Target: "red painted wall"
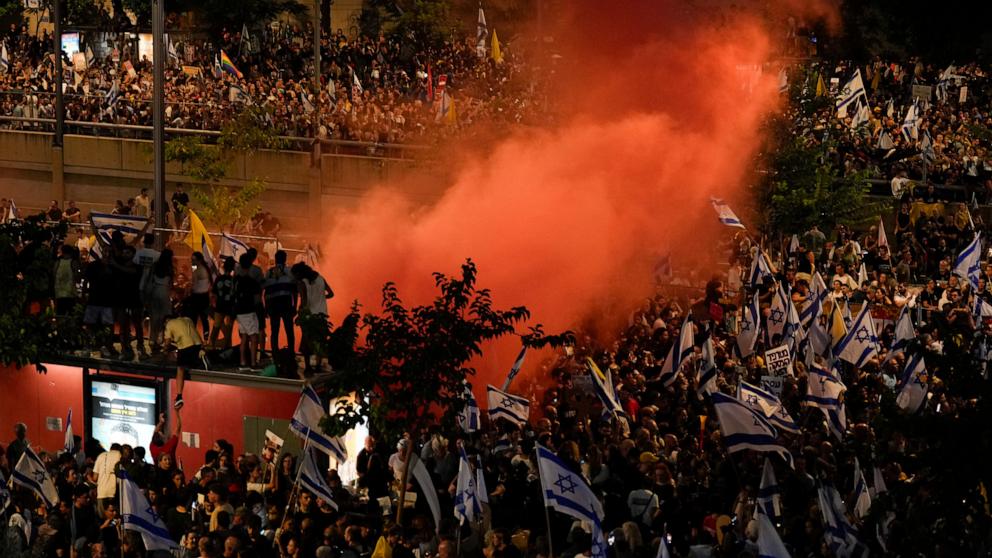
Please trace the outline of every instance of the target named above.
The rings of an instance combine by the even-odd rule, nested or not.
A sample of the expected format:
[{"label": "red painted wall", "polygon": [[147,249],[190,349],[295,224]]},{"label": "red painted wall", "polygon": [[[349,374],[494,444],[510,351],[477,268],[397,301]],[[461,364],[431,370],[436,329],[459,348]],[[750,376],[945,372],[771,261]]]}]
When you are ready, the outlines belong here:
[{"label": "red painted wall", "polygon": [[81,369],[62,366],[48,365],[48,374],[39,374],[32,365],[20,369],[0,367],[0,445],[6,446],[14,437],[13,424],[24,421],[28,428],[28,438],[36,450],[55,451],[62,448],[64,443],[64,432],[46,431],[45,417],[61,417],[64,423],[69,407],[73,409],[73,432],[85,438],[83,418],[83,374]]},{"label": "red painted wall", "polygon": [[[13,424],[24,421],[28,428],[28,437],[36,450],[57,451],[63,447],[64,432],[50,432],[45,429],[46,416],[65,418],[68,408],[73,408],[73,432],[85,438],[83,414],[83,373],[81,368],[49,365],[47,374],[38,374],[34,367],[14,368],[0,368],[0,445],[6,446],[13,437]],[[254,416],[289,419],[292,415],[299,398],[298,393],[266,390],[199,382],[187,382],[184,391],[185,406],[182,412],[185,431],[198,433],[200,437],[200,449],[189,448],[181,444],[177,453],[186,468],[198,467],[202,464],[204,452],[211,447],[215,439],[224,438],[233,444],[237,453],[243,452],[243,416]],[[174,393],[174,382],[170,382],[170,393]]]}]

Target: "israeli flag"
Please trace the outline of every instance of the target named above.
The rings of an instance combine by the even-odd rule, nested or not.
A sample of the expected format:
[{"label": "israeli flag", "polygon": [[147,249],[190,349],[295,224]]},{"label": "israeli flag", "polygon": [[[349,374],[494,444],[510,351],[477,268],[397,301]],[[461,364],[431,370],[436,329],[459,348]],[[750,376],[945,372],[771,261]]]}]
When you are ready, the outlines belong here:
[{"label": "israeli flag", "polygon": [[918,137],[918,129],[920,118],[920,110],[917,98],[907,110],[901,130],[904,138],[907,142],[914,140]]},{"label": "israeli flag", "polygon": [[929,387],[928,378],[925,362],[921,354],[914,354],[909,359],[897,389],[896,404],[904,411],[911,413],[917,413],[926,401]]},{"label": "israeli flag", "polygon": [[487,385],[487,395],[489,407],[489,414],[492,419],[503,418],[518,426],[522,426],[527,423],[529,416],[529,401],[525,398],[513,395],[498,389],[491,385]]},{"label": "israeli flag", "polygon": [[301,485],[334,509],[338,511],[338,506],[334,500],[332,493],[325,480],[325,476],[321,472],[316,460],[313,447],[312,445],[304,452],[299,477]]},{"label": "israeli flag", "polygon": [[241,255],[248,252],[249,248],[247,244],[231,236],[226,233],[222,233],[219,254],[222,257],[226,257],[233,258],[236,262],[240,257]]},{"label": "israeli flag", "polygon": [[106,107],[105,112],[109,114],[112,112],[119,98],[120,94],[119,85],[117,80],[114,80],[110,89],[106,92],[104,103]]},{"label": "israeli flag", "polygon": [[125,235],[126,240],[132,238],[146,230],[150,218],[136,215],[117,215],[104,213],[90,212],[90,220],[92,225],[95,230],[108,236],[114,231],[118,231]]},{"label": "israeli flag", "polygon": [[864,303],[857,317],[852,323],[847,334],[833,349],[834,356],[857,367],[861,366],[870,358],[878,355],[878,337],[873,319],[870,314],[870,304]]},{"label": "israeli flag", "polygon": [[16,220],[18,217],[18,209],[15,202],[12,197],[9,201],[9,205],[8,212],[6,217],[6,221],[8,222]]},{"label": "israeli flag", "polygon": [[477,456],[476,479],[476,497],[480,505],[489,505],[489,496],[482,466],[481,465],[481,456]]},{"label": "israeli flag", "polygon": [[749,280],[749,284],[752,288],[763,282],[764,278],[773,276],[771,269],[766,257],[759,246],[753,259],[750,271]]},{"label": "israeli flag", "polygon": [[472,433],[478,431],[480,427],[480,409],[469,384],[466,382],[463,397],[465,401],[465,406],[459,414],[457,420],[459,425],[465,433]]},{"label": "israeli flag", "polygon": [[721,223],[727,226],[745,229],[746,228],[726,202],[720,198],[711,197],[710,199],[713,207],[716,212]]},{"label": "israeli flag", "polygon": [[837,490],[831,486],[825,486],[821,485],[818,489],[818,500],[823,522],[825,541],[835,556],[851,557],[856,556],[866,556],[867,552],[857,538],[857,532],[847,519],[845,514],[846,508]]},{"label": "israeli flag", "polygon": [[821,409],[826,418],[829,430],[839,439],[843,439],[843,434],[846,430],[846,411],[841,398],[846,389],[844,385],[827,371],[816,365],[808,370],[806,405]]},{"label": "israeli flag", "polygon": [[667,544],[665,536],[660,537],[660,542],[658,550],[655,558],[671,558],[671,556]]},{"label": "israeli flag", "polygon": [[675,381],[677,375],[685,361],[693,354],[694,340],[692,320],[690,315],[684,319],[681,327],[679,337],[673,345],[662,367],[659,378],[666,388]]},{"label": "israeli flag", "polygon": [[955,263],[953,271],[955,275],[968,280],[973,289],[977,289],[980,272],[981,246],[982,245],[980,235],[976,233],[975,237],[971,243],[960,253]]},{"label": "israeli flag", "polygon": [[760,325],[760,310],[758,293],[755,293],[750,304],[749,304],[742,309],[742,318],[740,330],[737,336],[736,341],[739,356],[744,359],[754,353],[754,347],[759,335]]},{"label": "israeli flag", "polygon": [[891,348],[887,359],[904,352],[909,345],[916,339],[916,333],[912,321],[910,313],[910,308],[912,300],[902,307],[896,322],[894,336]]},{"label": "israeli flag", "polygon": [[610,373],[604,374],[592,359],[587,357],[587,365],[590,375],[593,389],[603,406],[603,414],[606,416],[615,416],[619,414],[624,414],[624,410],[617,397]]},{"label": "israeli flag", "polygon": [[810,284],[810,290],[808,302],[799,315],[801,325],[809,331],[811,323],[819,318],[823,310],[823,304],[829,295],[829,292],[822,277],[817,270],[812,277]]},{"label": "israeli flag", "polygon": [[0,74],[6,73],[9,69],[9,57],[6,45],[4,42],[0,48]]},{"label": "israeli flag", "polygon": [[178,544],[173,540],[161,517],[150,504],[139,486],[123,472],[119,473],[121,481],[121,493],[120,510],[123,529],[140,532],[146,551],[163,550],[167,551],[178,548]]},{"label": "israeli flag", "polygon": [[748,450],[777,453],[785,459],[791,468],[794,461],[789,451],[777,442],[777,433],[775,429],[762,414],[754,411],[742,402],[718,391],[710,394],[720,426],[720,430],[724,440],[728,453],[733,453]]},{"label": "israeli flag", "polygon": [[460,460],[456,483],[456,490],[454,498],[454,514],[460,525],[464,525],[467,522],[474,522],[477,518],[481,517],[482,509],[477,493],[477,476],[472,472],[470,463],[463,447],[459,447]]},{"label": "israeli flag", "polygon": [[981,321],[987,318],[992,318],[992,305],[979,296],[976,296],[975,305],[973,313],[976,321]]},{"label": "israeli flag", "polygon": [[786,548],[769,517],[762,513],[757,513],[758,531],[758,537],[757,541],[758,549],[758,556],[761,558],[792,558]]},{"label": "israeli flag", "polygon": [[604,513],[602,505],[582,476],[572,470],[553,453],[538,443],[537,448],[538,466],[545,506],[579,520],[591,523],[593,537],[592,558],[607,558],[607,547],[601,524]]},{"label": "israeli flag", "polygon": [[784,330],[789,311],[789,298],[784,291],[781,283],[779,283],[772,299],[766,323],[766,343],[770,347],[785,343]]},{"label": "israeli flag", "polygon": [[749,383],[741,381],[738,387],[738,399],[753,410],[760,413],[775,427],[789,432],[798,434],[801,430],[777,397],[773,394]]},{"label": "israeli flag", "polygon": [[68,454],[74,454],[74,436],[72,426],[72,409],[70,408],[67,415],[64,439],[64,452]]},{"label": "israeli flag", "polygon": [[0,470],[0,515],[3,515],[11,503],[11,495],[6,481],[3,474],[2,470]]},{"label": "israeli flag", "polygon": [[855,457],[854,482],[854,514],[859,518],[864,518],[868,513],[872,504],[871,497],[864,475],[857,457]]},{"label": "israeli flag", "polygon": [[764,461],[759,489],[757,497],[758,506],[756,510],[757,513],[766,515],[775,521],[779,521],[782,515],[781,510],[781,488],[778,484],[771,461],[766,457]]},{"label": "israeli flag", "polygon": [[438,494],[432,479],[423,461],[418,457],[416,453],[411,453],[409,457],[411,468],[410,472],[412,476],[420,486],[422,492],[434,519],[436,530],[440,530],[441,520],[440,502],[438,498]]},{"label": "israeli flag", "polygon": [[717,366],[715,360],[715,353],[712,341],[712,337],[708,336],[702,347],[702,356],[696,380],[697,389],[697,393],[709,393],[716,390]]},{"label": "israeli flag", "polygon": [[299,403],[290,422],[290,428],[296,435],[305,440],[308,438],[313,446],[331,457],[341,464],[347,462],[347,451],[345,445],[339,438],[325,435],[319,425],[320,421],[325,415],[324,408],[318,395],[311,385],[306,385],[303,389]]},{"label": "israeli flag", "polygon": [[26,447],[24,452],[18,461],[12,473],[11,482],[34,492],[41,498],[48,507],[54,506],[60,501],[54,482],[45,465],[30,447]]},{"label": "israeli flag", "polygon": [[853,104],[856,109],[857,103],[861,102],[862,97],[864,97],[863,103],[867,106],[867,97],[860,70],[859,68],[853,76],[844,86],[841,90],[835,103],[838,118],[846,118],[848,108]]},{"label": "israeli flag", "polygon": [[527,346],[523,345],[504,383],[501,388],[504,392],[509,389],[511,383],[519,373],[522,367],[527,351]]}]

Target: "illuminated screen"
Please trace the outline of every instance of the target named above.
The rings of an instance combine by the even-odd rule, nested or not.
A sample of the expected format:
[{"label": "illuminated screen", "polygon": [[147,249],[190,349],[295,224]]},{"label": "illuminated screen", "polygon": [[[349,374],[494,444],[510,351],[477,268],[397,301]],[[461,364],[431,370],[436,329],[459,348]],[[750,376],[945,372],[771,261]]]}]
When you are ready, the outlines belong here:
[{"label": "illuminated screen", "polygon": [[[113,443],[125,444],[135,447],[142,446],[147,448],[151,441],[157,420],[156,411],[156,388],[104,381],[92,381],[91,386],[91,406],[90,411],[92,436],[101,442],[104,447],[109,449]],[[151,462],[150,451],[146,455],[146,461]]]},{"label": "illuminated screen", "polygon": [[75,32],[71,33],[63,33],[61,43],[62,49],[71,60],[73,54],[80,51],[79,44],[80,46],[80,38],[79,33]]}]

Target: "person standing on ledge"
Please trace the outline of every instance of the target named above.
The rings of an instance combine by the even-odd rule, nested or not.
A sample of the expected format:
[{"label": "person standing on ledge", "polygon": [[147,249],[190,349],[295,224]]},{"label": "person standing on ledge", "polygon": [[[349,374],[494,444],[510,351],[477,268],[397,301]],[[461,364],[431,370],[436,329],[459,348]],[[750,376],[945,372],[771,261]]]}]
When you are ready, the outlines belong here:
[{"label": "person standing on ledge", "polygon": [[177,356],[176,390],[177,394],[175,398],[174,407],[178,412],[184,405],[183,394],[184,381],[187,371],[203,364],[202,338],[190,316],[191,312],[190,308],[184,307],[181,312],[181,316],[169,320],[166,325],[165,332],[165,343],[167,347],[173,345],[178,349]]}]

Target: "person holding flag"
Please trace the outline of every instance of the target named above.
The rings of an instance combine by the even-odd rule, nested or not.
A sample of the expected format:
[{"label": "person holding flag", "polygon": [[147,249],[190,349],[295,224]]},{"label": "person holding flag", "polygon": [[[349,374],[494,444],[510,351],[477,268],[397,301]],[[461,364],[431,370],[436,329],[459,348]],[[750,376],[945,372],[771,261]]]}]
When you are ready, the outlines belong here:
[{"label": "person holding flag", "polygon": [[[607,558],[608,546],[602,528],[602,523],[605,514],[601,503],[581,474],[571,470],[561,459],[544,446],[537,444],[536,448],[538,468],[545,507],[559,512],[591,525],[592,537],[591,558]],[[552,539],[549,532],[549,545]]]}]

